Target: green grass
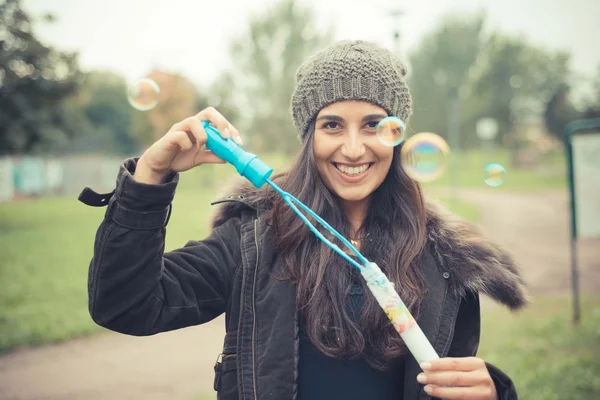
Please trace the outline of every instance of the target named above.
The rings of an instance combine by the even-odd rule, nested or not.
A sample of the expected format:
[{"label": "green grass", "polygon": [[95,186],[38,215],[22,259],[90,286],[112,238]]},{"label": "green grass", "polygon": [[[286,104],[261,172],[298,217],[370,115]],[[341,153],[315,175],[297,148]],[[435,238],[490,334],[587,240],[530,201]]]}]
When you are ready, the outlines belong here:
[{"label": "green grass", "polygon": [[73,199],[55,198],[20,202],[3,205],[0,212],[0,279],[2,286],[0,293],[0,350],[6,350],[18,345],[52,341],[86,333],[94,330],[94,325],[90,323],[86,305],[86,277],[93,241],[94,232],[101,218],[100,211],[77,205]]},{"label": "green grass", "polygon": [[[92,254],[95,234],[107,208],[96,208],[85,206],[73,196],[25,200],[4,204],[0,208],[0,281],[2,285],[0,292],[0,353],[24,346],[61,341],[101,330],[89,317],[87,306],[87,273]],[[205,238],[209,231],[210,203],[222,189],[222,183],[236,175],[235,169],[226,165],[210,165],[182,174],[168,228],[166,251],[183,246],[188,240]],[[283,164],[281,157],[269,157],[264,160],[275,166]]]},{"label": "green grass", "polygon": [[[63,340],[93,332],[99,329],[90,318],[87,309],[87,272],[93,249],[94,236],[106,209],[87,207],[73,198],[52,198],[22,201],[3,205],[0,211],[0,279],[2,286],[0,293],[0,352],[23,346]],[[167,250],[183,246],[188,240],[204,238],[208,232],[208,206],[214,195],[213,187],[193,193],[184,190],[176,196],[166,243]]]},{"label": "green grass", "polygon": [[[94,208],[83,205],[73,197],[35,199],[3,204],[0,208],[0,279],[2,286],[0,293],[0,352],[24,346],[64,340],[99,330],[89,317],[87,309],[87,272],[92,250],[95,232],[105,213],[105,208]],[[203,239],[208,233],[210,202],[222,188],[224,182],[237,174],[229,165],[212,165],[192,170],[182,175],[169,225],[166,246],[167,250],[182,246],[190,239]],[[480,216],[478,208],[468,203],[457,200],[449,200],[445,199],[451,209],[469,220],[477,221]],[[267,156],[262,159],[275,168],[284,165],[287,159],[277,156]],[[531,178],[517,178],[521,173],[512,178],[523,182]]]},{"label": "green grass", "polygon": [[559,154],[548,158],[537,167],[528,169],[522,168],[518,169],[511,167],[510,154],[505,150],[497,149],[491,157],[486,157],[481,151],[474,151],[451,154],[449,169],[441,178],[433,182],[424,184],[424,188],[437,188],[453,184],[463,188],[485,188],[489,187],[484,183],[484,167],[491,163],[501,164],[506,169],[504,184],[494,189],[499,190],[526,191],[534,191],[550,189],[567,189],[566,174],[564,157]]},{"label": "green grass", "polygon": [[453,212],[460,217],[469,221],[477,223],[481,220],[481,209],[477,206],[471,203],[461,200],[457,198],[447,197],[443,197],[441,198],[437,198],[437,201],[445,205],[449,210]]},{"label": "green grass", "polygon": [[584,300],[582,304],[583,315],[581,325],[575,328],[571,323],[571,297],[561,296],[539,298],[529,307],[521,313],[514,315],[507,311],[496,306],[482,307],[482,342],[478,356],[500,368],[512,378],[517,388],[520,398],[531,400],[585,400],[600,399],[600,298],[596,295]]},{"label": "green grass", "polygon": [[[87,270],[92,253],[93,237],[106,209],[86,207],[70,197],[38,199],[4,204],[0,208],[0,279],[2,286],[0,293],[0,351],[4,352],[18,347],[62,340],[95,332],[100,329],[90,320],[87,309]],[[521,398],[532,400],[597,399],[600,394],[600,297],[588,298],[583,304],[583,324],[575,329],[570,324],[570,298],[555,297],[539,299],[521,314],[514,315],[493,305],[484,305],[482,342],[479,356],[495,364],[508,373],[516,383]],[[174,204],[174,208],[168,230],[167,250],[181,246],[189,239],[202,239],[208,232],[208,204],[222,187],[220,182],[235,174],[230,166],[211,166],[184,174]],[[480,215],[478,208],[466,202],[446,199],[450,209],[470,220],[478,220]],[[518,183],[515,188],[528,188],[538,179],[533,172],[516,172],[506,178]],[[540,184],[537,188],[561,187],[557,179]],[[280,166],[284,160],[272,158],[267,162]],[[198,399],[215,398],[209,395]]]}]

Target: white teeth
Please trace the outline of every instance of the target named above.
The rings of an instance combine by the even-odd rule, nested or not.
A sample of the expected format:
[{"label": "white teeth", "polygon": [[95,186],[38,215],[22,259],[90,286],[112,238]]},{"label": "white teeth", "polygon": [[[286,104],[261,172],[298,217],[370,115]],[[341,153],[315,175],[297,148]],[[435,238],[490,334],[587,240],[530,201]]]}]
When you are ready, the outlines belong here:
[{"label": "white teeth", "polygon": [[336,168],[345,174],[350,175],[358,175],[364,172],[369,168],[370,164],[364,164],[358,167],[349,167],[344,165],[336,164],[335,163]]}]

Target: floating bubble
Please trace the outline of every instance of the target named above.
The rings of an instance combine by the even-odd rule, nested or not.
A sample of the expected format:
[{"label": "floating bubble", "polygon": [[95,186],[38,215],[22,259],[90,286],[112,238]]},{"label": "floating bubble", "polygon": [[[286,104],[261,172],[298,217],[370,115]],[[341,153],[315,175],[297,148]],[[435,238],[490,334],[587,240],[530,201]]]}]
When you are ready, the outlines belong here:
[{"label": "floating bubble", "polygon": [[492,187],[498,187],[504,183],[505,175],[505,169],[502,165],[493,163],[488,165],[484,169],[484,182],[488,185]]},{"label": "floating bubble", "polygon": [[128,88],[128,100],[132,107],[141,111],[147,111],[153,109],[158,104],[159,100],[160,89],[157,83],[153,79],[145,78],[135,82],[135,83]]},{"label": "floating bubble", "polygon": [[377,125],[377,136],[380,142],[386,146],[393,147],[399,144],[403,141],[405,137],[406,127],[405,123],[400,119],[396,117],[392,116],[388,116],[380,121]]},{"label": "floating bubble", "polygon": [[409,177],[420,182],[430,182],[435,180],[442,176],[448,168],[449,160],[449,147],[446,141],[437,134],[429,132],[422,132],[415,135],[406,140],[401,150],[401,163],[404,170]]}]

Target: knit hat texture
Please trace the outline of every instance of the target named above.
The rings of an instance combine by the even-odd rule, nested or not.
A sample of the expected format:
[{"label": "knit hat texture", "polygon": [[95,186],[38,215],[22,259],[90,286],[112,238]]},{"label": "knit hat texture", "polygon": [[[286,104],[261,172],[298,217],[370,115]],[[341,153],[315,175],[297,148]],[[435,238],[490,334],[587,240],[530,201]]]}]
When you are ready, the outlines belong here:
[{"label": "knit hat texture", "polygon": [[412,100],[404,78],[407,72],[406,67],[398,57],[390,51],[374,43],[358,40],[343,40],[318,52],[307,60],[296,72],[296,88],[292,96],[291,109],[294,122],[300,139],[304,142],[316,117],[321,109],[335,102],[347,100],[357,100],[368,101],[385,109],[388,114],[399,118],[406,122],[412,111]]}]

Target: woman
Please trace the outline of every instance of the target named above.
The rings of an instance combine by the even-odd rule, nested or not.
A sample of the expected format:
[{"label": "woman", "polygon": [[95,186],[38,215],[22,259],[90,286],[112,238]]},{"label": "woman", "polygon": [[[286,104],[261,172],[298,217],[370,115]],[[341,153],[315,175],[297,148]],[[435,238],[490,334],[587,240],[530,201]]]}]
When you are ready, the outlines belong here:
[{"label": "woman", "polygon": [[512,381],[496,368],[475,357],[480,334],[479,291],[516,310],[526,303],[527,290],[510,257],[469,225],[423,200],[420,186],[406,175],[399,164],[399,148],[386,147],[376,139],[376,123],[390,114],[407,121],[411,111],[411,99],[404,80],[405,68],[392,53],[369,42],[342,41],[314,55],[297,72],[297,87],[292,99],[292,113],[303,147],[288,170],[274,178],[284,190],[290,191],[348,238],[371,260],[379,265],[396,287],[441,358],[418,366],[353,267],[316,239],[276,194],[266,187],[256,190],[243,180],[217,203],[210,237],[164,254],[165,229],[178,180],[178,173],[205,163],[222,163],[215,155],[202,149],[207,139],[200,120],[208,120],[224,135],[242,144],[239,132],[212,107],[175,125],[138,159],[127,160],[122,166],[114,193],[99,196],[88,190],[81,196],[84,203],[109,206],[97,235],[89,277],[90,314],[97,323],[109,329],[131,335],[148,335],[204,323],[226,313],[226,336],[221,358],[215,366],[215,386],[219,399],[482,399],[517,399]]}]

